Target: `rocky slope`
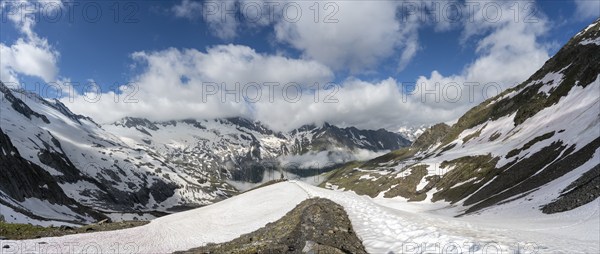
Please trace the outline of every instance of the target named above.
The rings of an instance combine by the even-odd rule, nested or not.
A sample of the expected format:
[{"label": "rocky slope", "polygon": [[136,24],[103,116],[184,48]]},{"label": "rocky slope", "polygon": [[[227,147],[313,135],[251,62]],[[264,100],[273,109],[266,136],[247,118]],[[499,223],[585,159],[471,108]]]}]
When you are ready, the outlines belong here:
[{"label": "rocky slope", "polygon": [[[83,222],[96,219],[104,219],[104,216],[86,207],[82,206],[66,195],[51,175],[39,166],[23,159],[6,134],[0,129],[0,204],[2,219],[9,221],[19,219],[18,216],[22,216],[29,220],[50,219],[58,221],[79,221]],[[50,212],[46,211],[44,215],[40,215],[39,206],[48,206]]]},{"label": "rocky slope", "polygon": [[565,46],[528,80],[477,106],[466,113],[452,126],[441,124],[432,127],[421,135],[410,148],[401,149],[364,163],[351,163],[332,172],[323,187],[348,189],[374,197],[401,197],[411,201],[447,202],[452,207],[458,207],[457,214],[473,213],[510,203],[519,203],[521,207],[531,207],[545,213],[554,213],[574,209],[597,199],[600,194],[600,177],[598,169],[600,162],[600,79],[600,19],[569,40]]}]

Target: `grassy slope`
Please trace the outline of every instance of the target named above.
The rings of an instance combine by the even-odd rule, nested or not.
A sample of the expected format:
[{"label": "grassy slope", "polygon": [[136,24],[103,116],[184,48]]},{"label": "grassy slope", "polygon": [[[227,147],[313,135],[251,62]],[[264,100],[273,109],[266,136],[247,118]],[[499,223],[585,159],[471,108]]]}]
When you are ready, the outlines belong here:
[{"label": "grassy slope", "polygon": [[0,222],[0,236],[7,238],[9,240],[16,240],[33,239],[45,237],[55,237],[73,234],[85,233],[103,231],[109,231],[141,226],[150,223],[147,221],[128,221],[124,222],[93,224],[76,228],[66,227],[49,227],[35,226],[28,224],[13,224],[4,222]]}]

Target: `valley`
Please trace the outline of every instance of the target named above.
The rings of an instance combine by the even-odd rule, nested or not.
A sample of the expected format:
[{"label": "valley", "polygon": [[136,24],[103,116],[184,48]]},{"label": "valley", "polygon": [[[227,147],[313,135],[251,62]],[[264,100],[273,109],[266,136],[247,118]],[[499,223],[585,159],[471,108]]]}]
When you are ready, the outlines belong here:
[{"label": "valley", "polygon": [[[170,121],[146,112],[123,117],[116,121],[100,122],[91,117],[75,113],[62,100],[46,98],[8,82],[0,82],[0,253],[387,253],[600,253],[600,18],[574,35],[528,78],[475,105],[452,105],[466,108],[457,119],[431,125],[417,121],[406,126],[363,128],[354,119],[341,120],[348,109],[336,104],[339,110],[329,121],[317,120],[285,130],[272,123],[238,115],[230,117],[174,117]],[[230,50],[242,54],[245,61],[264,60],[266,55],[231,45],[208,49],[212,55]],[[358,107],[372,107],[368,99],[380,94],[371,91],[350,96]],[[394,103],[375,103],[378,109],[364,126],[372,126]],[[187,86],[194,77],[174,75],[166,80],[167,87],[181,81]],[[294,62],[294,70],[312,70],[323,65],[312,59],[310,64]],[[290,59],[278,55],[276,60],[265,61],[268,68],[275,68]],[[303,109],[302,113],[327,114],[314,105]],[[179,58],[180,68],[202,68]],[[349,89],[365,85],[349,77]],[[304,115],[291,115],[283,121],[295,122]],[[426,115],[431,111],[413,107],[410,111]],[[151,58],[157,55],[136,52],[134,56]],[[318,75],[332,76],[329,68]],[[251,105],[255,114],[262,105]],[[271,105],[274,112],[285,106]],[[178,55],[172,47],[167,56]],[[255,72],[263,66],[241,72]],[[446,109],[439,109],[440,115],[449,113]],[[154,64],[168,66],[158,59]],[[489,50],[483,45],[476,50]],[[504,45],[503,50],[516,50]]]}]

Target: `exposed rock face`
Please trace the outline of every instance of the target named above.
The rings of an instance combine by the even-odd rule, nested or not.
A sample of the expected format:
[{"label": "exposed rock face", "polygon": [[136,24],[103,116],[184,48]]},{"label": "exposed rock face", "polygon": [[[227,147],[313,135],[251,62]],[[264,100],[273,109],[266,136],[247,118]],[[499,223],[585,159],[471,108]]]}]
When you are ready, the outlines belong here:
[{"label": "exposed rock face", "polygon": [[44,170],[37,165],[23,159],[6,134],[0,129],[0,203],[29,216],[33,218],[44,220],[45,218],[35,215],[35,211],[31,211],[24,207],[19,206],[17,202],[23,202],[30,198],[33,198],[46,201],[52,204],[68,206],[72,213],[72,221],[84,223],[89,219],[84,218],[90,216],[96,219],[102,219],[106,217],[92,210],[82,206],[72,199],[67,197],[54,178]]},{"label": "exposed rock face", "polygon": [[542,211],[549,214],[567,211],[588,203],[594,200],[600,196],[600,165],[598,165],[591,170],[587,172],[574,182],[569,185],[563,192],[559,198],[543,207]]},{"label": "exposed rock face", "polygon": [[20,113],[30,119],[34,117],[41,119],[44,123],[50,123],[50,122],[47,117],[36,112],[32,110],[21,100],[15,97],[10,91],[10,89],[0,82],[0,93],[4,94],[3,100],[7,100],[15,111]]},{"label": "exposed rock face", "polygon": [[[56,184],[51,176],[37,165],[33,165],[22,158],[6,134],[0,129],[0,190],[14,199],[18,201],[23,201],[27,198],[32,197],[42,197],[47,195],[46,199],[52,202],[65,202],[68,200],[60,188]],[[50,183],[47,189],[42,189],[42,185]]]},{"label": "exposed rock face", "polygon": [[329,254],[348,253],[362,254],[366,252],[360,240],[355,234],[346,213],[341,206],[327,199],[315,198],[304,201],[278,221],[271,223],[256,231],[242,236],[229,242],[220,244],[211,244],[180,253],[325,253]]},{"label": "exposed rock face", "polygon": [[123,119],[121,119],[123,120],[114,124],[117,126],[122,126],[128,128],[135,128],[139,131],[149,136],[151,136],[151,135],[147,130],[147,129],[152,130],[158,130],[158,127],[153,123],[146,119],[141,118],[127,117]]}]

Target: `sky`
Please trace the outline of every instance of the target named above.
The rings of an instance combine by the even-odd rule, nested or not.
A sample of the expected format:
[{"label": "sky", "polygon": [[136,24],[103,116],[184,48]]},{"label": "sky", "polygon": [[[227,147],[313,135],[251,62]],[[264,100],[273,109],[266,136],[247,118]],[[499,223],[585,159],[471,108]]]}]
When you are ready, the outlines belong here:
[{"label": "sky", "polygon": [[341,126],[355,126],[360,128],[396,130],[401,127],[426,125],[454,121],[470,108],[512,86],[524,81],[537,70],[573,36],[600,16],[600,0],[492,1],[274,1],[252,0],[203,1],[182,0],[166,1],[75,1],[1,0],[2,16],[0,34],[0,81],[12,87],[19,87],[62,102],[74,112],[89,116],[99,123],[110,123],[126,116],[141,117],[156,121],[188,119],[205,119],[240,116],[260,121],[276,130],[289,130],[305,124],[329,123]]}]

